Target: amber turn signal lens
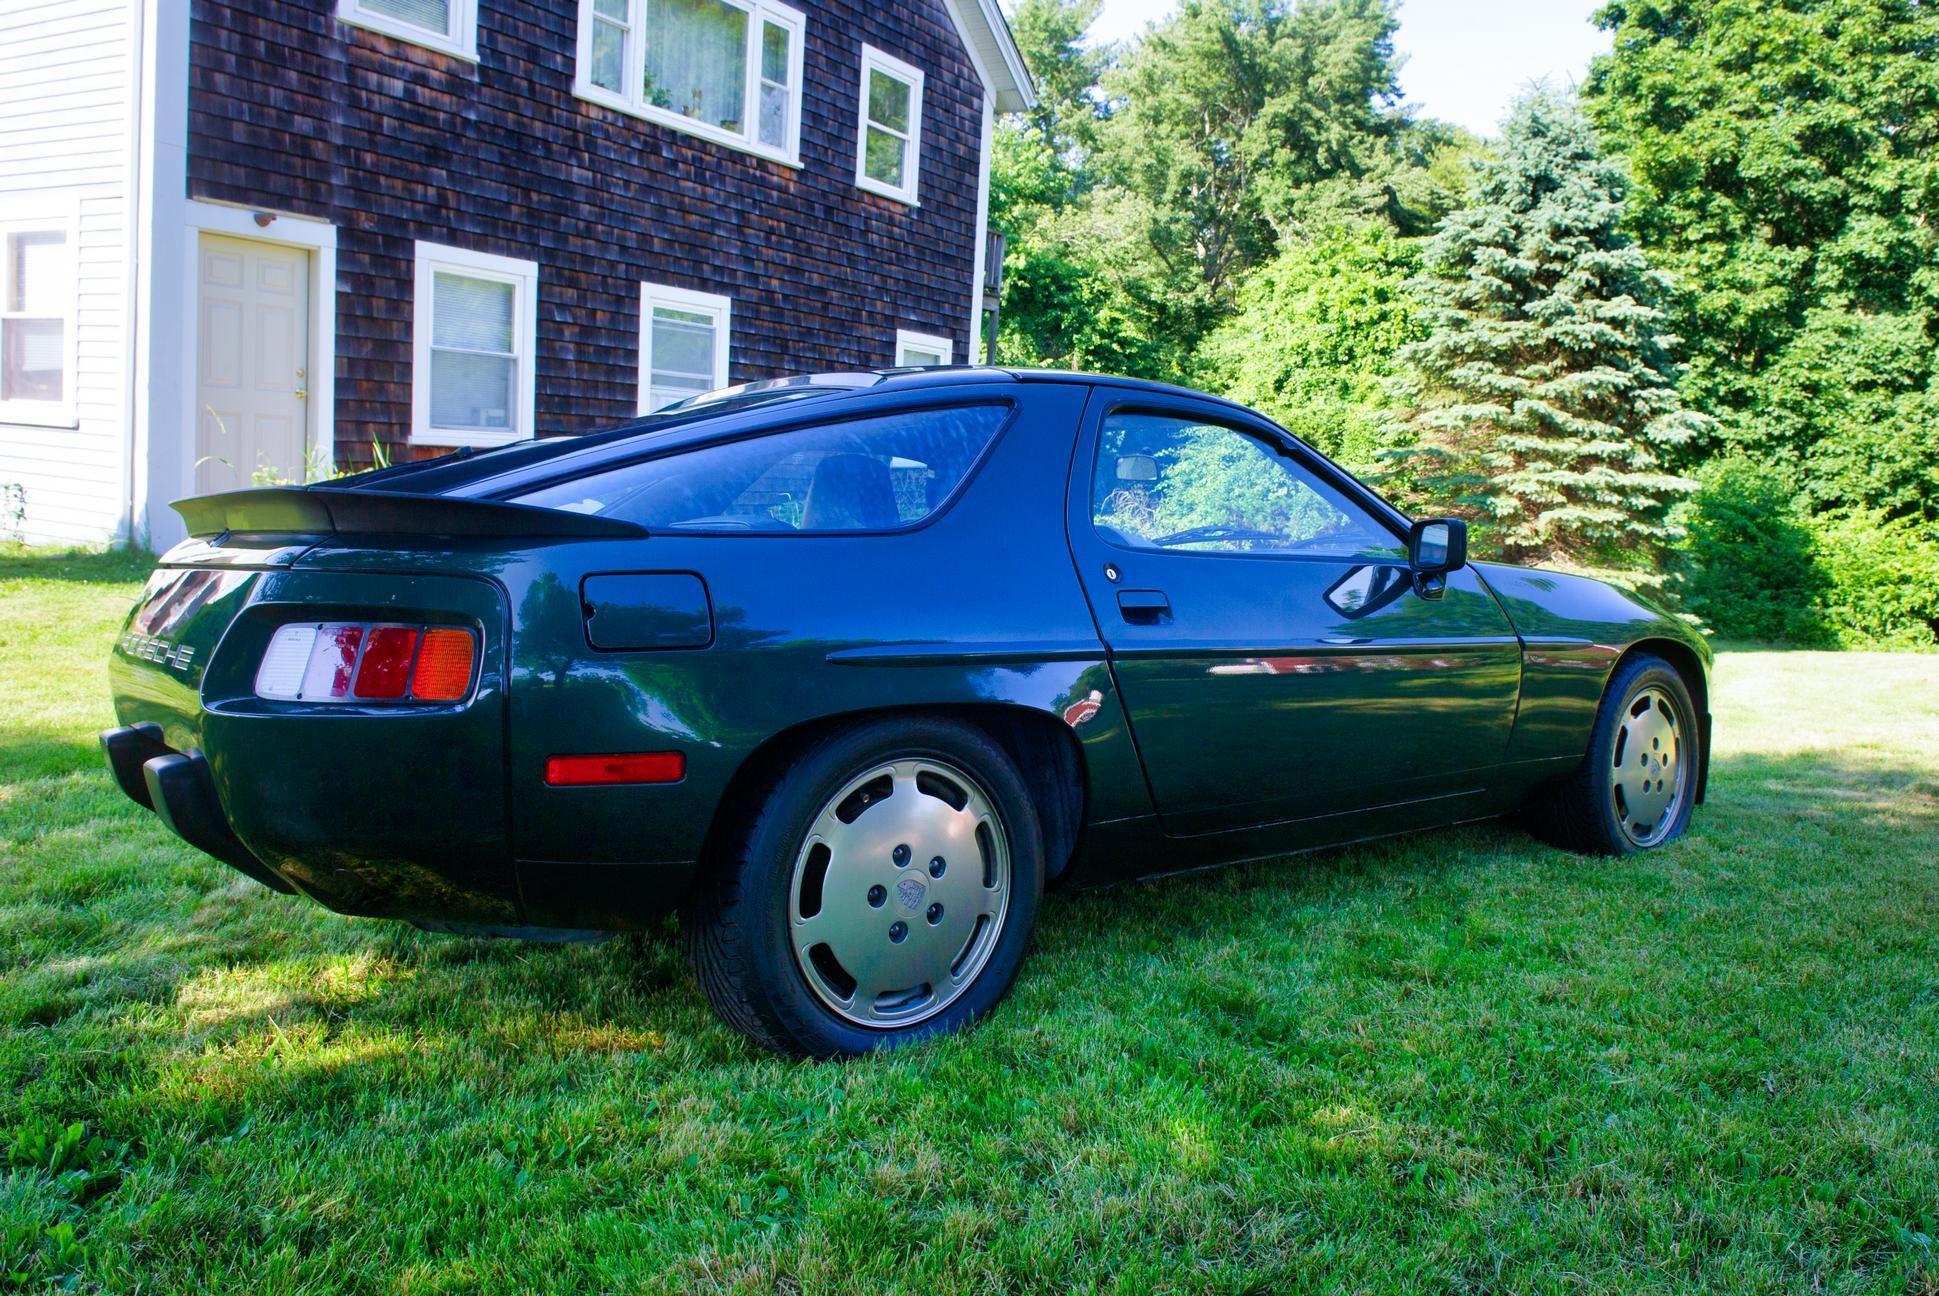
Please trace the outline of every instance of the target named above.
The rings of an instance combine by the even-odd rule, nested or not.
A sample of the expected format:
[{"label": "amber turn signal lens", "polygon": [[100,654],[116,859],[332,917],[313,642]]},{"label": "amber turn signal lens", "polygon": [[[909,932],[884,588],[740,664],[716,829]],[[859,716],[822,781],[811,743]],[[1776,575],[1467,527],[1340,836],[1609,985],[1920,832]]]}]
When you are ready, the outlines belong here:
[{"label": "amber turn signal lens", "polygon": [[469,630],[433,627],[425,630],[411,678],[410,693],[414,699],[425,701],[453,701],[463,699],[469,691],[473,669],[475,648],[473,635]]}]

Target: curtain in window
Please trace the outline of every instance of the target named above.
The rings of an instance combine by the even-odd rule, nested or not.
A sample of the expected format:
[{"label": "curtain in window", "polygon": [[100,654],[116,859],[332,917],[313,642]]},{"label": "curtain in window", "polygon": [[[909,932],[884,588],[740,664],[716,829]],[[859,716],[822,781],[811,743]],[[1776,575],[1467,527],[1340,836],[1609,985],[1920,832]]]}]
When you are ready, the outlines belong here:
[{"label": "curtain in window", "polygon": [[749,13],[719,0],[646,0],[644,102],[738,133],[744,133]]}]

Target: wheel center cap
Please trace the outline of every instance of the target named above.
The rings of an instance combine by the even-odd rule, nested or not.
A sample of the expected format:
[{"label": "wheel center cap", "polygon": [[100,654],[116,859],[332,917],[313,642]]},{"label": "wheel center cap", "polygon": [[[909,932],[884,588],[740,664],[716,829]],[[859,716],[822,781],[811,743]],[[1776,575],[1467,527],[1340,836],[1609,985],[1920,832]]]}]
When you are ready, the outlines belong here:
[{"label": "wheel center cap", "polygon": [[913,876],[905,876],[896,883],[895,892],[899,904],[908,912],[912,914],[922,909],[927,890],[926,884],[921,878]]}]

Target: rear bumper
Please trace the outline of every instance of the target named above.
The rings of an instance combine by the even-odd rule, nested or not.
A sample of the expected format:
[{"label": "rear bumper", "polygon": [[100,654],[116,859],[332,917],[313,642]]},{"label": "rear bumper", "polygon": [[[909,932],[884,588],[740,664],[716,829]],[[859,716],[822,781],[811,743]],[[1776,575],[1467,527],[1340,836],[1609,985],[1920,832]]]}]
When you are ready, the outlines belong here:
[{"label": "rear bumper", "polygon": [[200,753],[176,753],[166,745],[160,725],[144,723],[105,730],[99,737],[110,769],[123,792],[139,805],[155,811],[164,824],[182,840],[276,891],[293,895],[296,888],[260,860],[236,837],[221,809],[207,761]]}]

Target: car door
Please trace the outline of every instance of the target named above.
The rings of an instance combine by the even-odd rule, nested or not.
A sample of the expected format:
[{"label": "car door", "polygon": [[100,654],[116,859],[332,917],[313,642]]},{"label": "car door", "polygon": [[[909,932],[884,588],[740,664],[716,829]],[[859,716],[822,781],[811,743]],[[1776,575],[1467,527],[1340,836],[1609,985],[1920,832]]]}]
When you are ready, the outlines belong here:
[{"label": "car door", "polygon": [[1074,457],[1068,523],[1072,550],[1110,658],[1160,817],[1168,834],[1196,836],[1475,790],[1483,770],[1502,760],[1515,713],[1521,668],[1519,642],[1502,611],[1471,569],[1419,581],[1406,565],[1404,523],[1344,474],[1268,423],[1223,404],[1098,388]]}]

